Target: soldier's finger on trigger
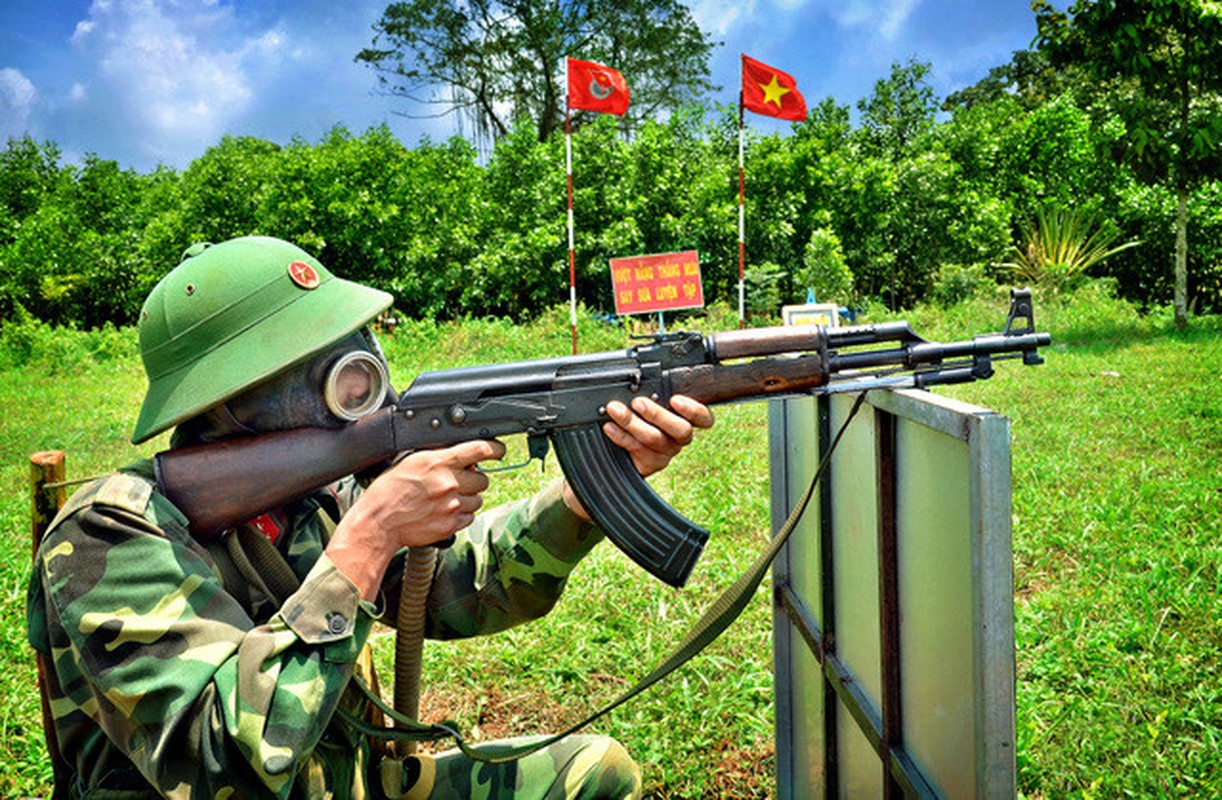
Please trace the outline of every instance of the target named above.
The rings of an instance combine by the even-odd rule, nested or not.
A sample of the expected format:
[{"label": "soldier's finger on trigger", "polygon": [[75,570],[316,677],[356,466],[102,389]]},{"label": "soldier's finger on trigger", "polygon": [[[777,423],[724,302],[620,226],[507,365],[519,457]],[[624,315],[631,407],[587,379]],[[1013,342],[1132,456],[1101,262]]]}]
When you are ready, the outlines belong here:
[{"label": "soldier's finger on trigger", "polygon": [[484,461],[499,460],[505,456],[506,448],[502,442],[495,440],[478,439],[464,442],[453,446],[446,452],[445,457],[456,467],[460,469],[469,469]]},{"label": "soldier's finger on trigger", "polygon": [[456,472],[457,489],[459,493],[468,495],[481,493],[488,488],[490,481],[487,475],[484,473],[469,469],[463,469]]}]

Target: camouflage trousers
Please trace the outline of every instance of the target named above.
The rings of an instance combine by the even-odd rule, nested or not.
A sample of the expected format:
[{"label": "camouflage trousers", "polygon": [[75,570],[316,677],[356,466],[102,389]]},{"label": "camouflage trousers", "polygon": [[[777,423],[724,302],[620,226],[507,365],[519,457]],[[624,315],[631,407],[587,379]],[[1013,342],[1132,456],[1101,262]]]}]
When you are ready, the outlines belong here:
[{"label": "camouflage trousers", "polygon": [[[436,754],[410,757],[404,762],[384,761],[382,767],[382,787],[388,797],[404,800],[465,800],[470,797],[491,800],[626,800],[641,797],[641,779],[639,767],[617,741],[607,736],[573,735],[521,759],[501,764],[488,764],[472,760],[455,749]],[[530,743],[532,736],[503,742],[516,745]],[[405,791],[395,793],[395,786],[403,786]]]}]

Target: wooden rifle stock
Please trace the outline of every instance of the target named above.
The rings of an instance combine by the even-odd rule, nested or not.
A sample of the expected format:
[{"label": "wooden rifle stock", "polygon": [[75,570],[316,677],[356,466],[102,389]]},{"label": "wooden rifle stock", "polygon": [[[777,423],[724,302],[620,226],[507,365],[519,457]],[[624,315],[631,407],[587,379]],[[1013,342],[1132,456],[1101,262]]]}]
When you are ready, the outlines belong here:
[{"label": "wooden rifle stock", "polygon": [[398,452],[392,422],[394,408],[386,408],[339,429],[306,428],[251,436],[160,452],[153,458],[159,490],[188,518],[193,537],[206,542],[226,529],[249,520],[264,511],[291,502],[328,483],[387,460]]}]

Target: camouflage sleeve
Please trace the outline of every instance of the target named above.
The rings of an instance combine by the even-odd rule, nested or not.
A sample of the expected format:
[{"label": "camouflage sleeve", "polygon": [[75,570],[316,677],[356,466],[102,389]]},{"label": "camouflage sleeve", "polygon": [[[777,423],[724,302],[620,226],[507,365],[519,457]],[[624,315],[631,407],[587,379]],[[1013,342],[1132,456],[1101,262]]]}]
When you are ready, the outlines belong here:
[{"label": "camouflage sleeve", "polygon": [[70,718],[61,727],[59,715],[86,714],[159,790],[168,795],[219,797],[265,785],[269,794],[287,795],[299,765],[313,750],[335,708],[372,624],[369,605],[361,603],[355,587],[324,556],[316,563],[300,587],[268,622],[257,626],[225,591],[209,559],[161,502],[151,502],[145,514],[95,503],[59,523],[44,542],[37,575],[56,677],[63,696],[55,699],[58,729],[71,731]]},{"label": "camouflage sleeve", "polygon": [[428,634],[431,638],[448,639],[493,633],[545,615],[557,601],[573,568],[604,537],[600,530],[575,515],[562,501],[562,481],[558,479],[533,498],[503,505],[478,515],[474,524],[459,534],[454,545],[444,551],[429,601],[430,610]]}]

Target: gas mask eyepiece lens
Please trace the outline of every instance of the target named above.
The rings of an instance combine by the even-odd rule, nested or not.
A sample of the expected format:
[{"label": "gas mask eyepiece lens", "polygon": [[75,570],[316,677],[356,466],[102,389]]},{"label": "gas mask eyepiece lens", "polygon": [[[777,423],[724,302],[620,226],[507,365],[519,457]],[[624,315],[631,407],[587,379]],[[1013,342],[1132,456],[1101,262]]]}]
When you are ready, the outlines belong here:
[{"label": "gas mask eyepiece lens", "polygon": [[386,370],[380,359],[366,351],[353,351],[345,354],[332,365],[327,374],[324,393],[325,401],[330,412],[340,419],[350,421],[359,419],[382,406],[387,394],[389,381]]}]

